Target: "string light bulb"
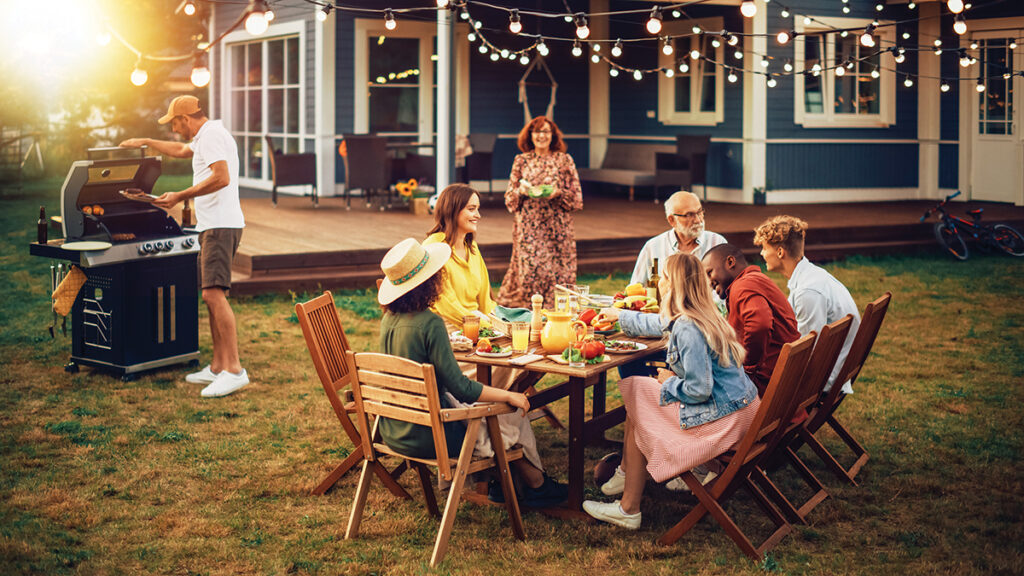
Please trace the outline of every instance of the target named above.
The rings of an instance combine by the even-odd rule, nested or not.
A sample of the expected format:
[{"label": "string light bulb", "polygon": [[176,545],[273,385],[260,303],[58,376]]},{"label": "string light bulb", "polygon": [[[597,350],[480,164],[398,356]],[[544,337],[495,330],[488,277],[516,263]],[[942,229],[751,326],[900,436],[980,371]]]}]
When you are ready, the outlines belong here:
[{"label": "string light bulb", "polygon": [[646,23],[646,29],[649,34],[655,35],[661,32],[663,16],[660,7],[654,6]]},{"label": "string light bulb", "polygon": [[783,18],[789,18],[790,16],[790,11],[786,8],[784,6],[779,15]]},{"label": "string light bulb", "polygon": [[618,76],[619,75],[619,71],[617,68],[613,67],[609,70],[609,75],[613,78]]},{"label": "string light bulb", "polygon": [[316,11],[316,17],[318,21],[322,22],[326,21],[333,7],[331,4],[327,4],[320,10]]},{"label": "string light bulb", "polygon": [[575,40],[572,47],[571,52],[574,57],[578,57],[582,55],[582,49],[579,40]]},{"label": "string light bulb", "polygon": [[642,80],[643,76],[643,73],[639,70],[634,70],[633,75],[634,80],[638,81]]},{"label": "string light bulb", "polygon": [[540,40],[536,47],[537,52],[542,56],[547,56],[549,53],[549,49],[546,45],[543,40]]},{"label": "string light bulb", "polygon": [[734,57],[737,59],[743,59],[743,54],[742,50],[736,50],[734,53]]},{"label": "string light bulb", "polygon": [[449,5],[449,0],[436,0],[436,6],[439,8],[443,9],[448,7]]},{"label": "string light bulb", "polygon": [[794,68],[791,59],[786,59],[786,60],[783,67],[785,72],[790,73],[788,72],[792,72]]},{"label": "string light bulb", "polygon": [[765,68],[769,67],[770,63],[768,59],[763,57],[762,58],[760,62],[762,67]]},{"label": "string light bulb", "polygon": [[183,12],[188,16],[193,16],[196,12],[196,6],[192,0],[186,0],[186,1],[183,7]]},{"label": "string light bulb", "polygon": [[141,55],[139,59],[130,75],[130,80],[133,85],[140,87],[144,85],[148,80],[148,72],[143,68]]},{"label": "string light bulb", "polygon": [[591,63],[596,64],[600,63],[601,59],[601,58],[597,53],[591,55]]},{"label": "string light bulb", "polygon": [[947,82],[943,82],[940,86],[940,91],[944,93],[949,92],[950,88],[950,84]]},{"label": "string light bulb", "polygon": [[596,42],[592,43],[592,49],[595,53],[599,53],[601,50],[601,45],[599,42]]},{"label": "string light bulb", "polygon": [[385,28],[388,30],[395,30],[397,26],[397,22],[395,21],[394,12],[390,9],[386,9],[385,14]]},{"label": "string light bulb", "polygon": [[905,79],[904,83],[905,87],[909,88],[913,87],[914,83],[911,77],[908,75]]},{"label": "string light bulb", "polygon": [[880,74],[879,70],[877,67],[873,68],[870,74],[873,79],[877,79],[880,78]]},{"label": "string light bulb", "polygon": [[695,49],[691,50],[690,55],[691,59],[696,60],[700,58],[701,54],[699,50],[698,49]]},{"label": "string light bulb", "polygon": [[671,67],[664,69],[665,76],[668,78],[673,78],[675,73],[673,69]]},{"label": "string light bulb", "polygon": [[874,32],[876,27],[874,23],[870,23],[865,29],[864,33],[860,37],[860,43],[862,46],[870,48],[875,46]]},{"label": "string light bulb", "polygon": [[689,72],[690,68],[688,64],[685,60],[681,60],[678,69],[680,73],[685,74]]},{"label": "string light bulb", "polygon": [[785,30],[778,33],[776,38],[778,43],[781,45],[787,44],[795,35],[795,31],[785,31]]},{"label": "string light bulb", "polygon": [[611,50],[612,57],[620,57],[622,54],[622,39],[617,39],[614,45]]},{"label": "string light bulb", "polygon": [[769,88],[773,88],[776,87],[777,83],[776,79],[771,75],[768,75],[767,81],[766,83]]},{"label": "string light bulb", "polygon": [[204,52],[199,52],[194,56],[193,67],[190,76],[190,80],[193,85],[200,88],[204,87],[209,84],[211,77],[210,71],[206,63],[206,56]]},{"label": "string light bulb", "polygon": [[475,32],[474,31],[470,31],[467,35],[467,39],[469,42],[473,42],[477,40],[477,36]]},{"label": "string light bulb", "polygon": [[1010,50],[1014,50],[1017,48],[1017,44],[1015,40],[1014,40],[1010,42],[1009,46],[1008,46]]},{"label": "string light bulb", "polygon": [[461,20],[468,21],[470,17],[467,9],[466,9],[464,5],[459,16]]},{"label": "string light bulb", "polygon": [[711,43],[712,47],[717,49],[717,48],[721,47],[721,42],[719,38],[718,37],[714,37],[713,39],[712,37]]},{"label": "string light bulb", "polygon": [[884,5],[880,3],[877,3],[875,7],[876,11],[881,12],[884,10]]},{"label": "string light bulb", "polygon": [[964,9],[964,4],[963,0],[947,0],[947,7],[952,13],[957,14],[961,13]]},{"label": "string light bulb", "polygon": [[894,47],[895,52],[894,61],[898,64],[905,62],[905,49],[900,47]]},{"label": "string light bulb", "polygon": [[733,34],[729,33],[727,33],[728,37],[727,41],[730,46],[736,46],[739,42],[739,37]]},{"label": "string light bulb", "polygon": [[961,67],[966,68],[970,66],[972,62],[970,57],[965,50],[961,49],[959,55],[959,63]]},{"label": "string light bulb", "polygon": [[845,75],[846,69],[844,64],[841,64],[835,68],[834,72],[837,77],[842,77]]},{"label": "string light bulb", "polygon": [[729,68],[729,73],[727,77],[727,79],[730,83],[734,83],[737,82],[738,78],[733,68]]},{"label": "string light bulb", "polygon": [[499,53],[495,51],[496,52],[491,52],[490,56],[490,60],[494,61],[498,61],[500,57]]},{"label": "string light bulb", "polygon": [[528,56],[524,53],[523,53],[520,58],[519,60],[520,64],[525,66],[529,64],[530,60]]},{"label": "string light bulb", "polygon": [[902,38],[905,40],[909,40],[911,38],[911,34],[908,31],[904,31],[902,34]]},{"label": "string light bulb", "polygon": [[916,7],[916,3],[912,1],[908,3],[907,8],[911,10],[914,10]]},{"label": "string light bulb", "polygon": [[1008,71],[1006,71],[1005,73],[1004,71],[1003,78],[1005,80],[1010,80],[1012,77],[1012,73]]},{"label": "string light bulb", "polygon": [[252,0],[249,5],[249,13],[245,21],[245,29],[252,35],[257,36],[262,34],[268,29],[268,22],[265,16],[267,9],[266,4],[264,0]]},{"label": "string light bulb", "polygon": [[674,51],[670,38],[666,36],[663,45],[662,50],[663,54],[667,56],[672,55]]},{"label": "string light bulb", "polygon": [[513,34],[519,34],[522,30],[522,24],[520,18],[518,9],[514,9],[510,11],[508,30]]},{"label": "string light bulb", "polygon": [[276,16],[273,10],[268,7],[268,8],[264,14],[265,19],[268,23],[273,21],[274,20]]},{"label": "string light bulb", "polygon": [[740,7],[740,11],[743,16],[747,18],[751,18],[755,16],[757,12],[757,7],[753,0],[743,0]]},{"label": "string light bulb", "polygon": [[983,93],[986,89],[985,83],[983,78],[979,78],[978,82],[976,86],[976,91],[979,93]]},{"label": "string light bulb", "polygon": [[578,13],[576,17],[576,37],[582,40],[589,37],[590,33],[586,17],[583,13]]},{"label": "string light bulb", "polygon": [[967,31],[967,24],[963,14],[964,13],[960,13],[955,16],[953,27],[955,33],[959,35],[964,35]]},{"label": "string light bulb", "polygon": [[698,24],[697,26],[696,24],[692,26],[691,31],[695,34],[700,34],[702,33],[702,29]]},{"label": "string light bulb", "polygon": [[482,42],[477,51],[481,54],[486,54],[489,50],[486,44]]}]

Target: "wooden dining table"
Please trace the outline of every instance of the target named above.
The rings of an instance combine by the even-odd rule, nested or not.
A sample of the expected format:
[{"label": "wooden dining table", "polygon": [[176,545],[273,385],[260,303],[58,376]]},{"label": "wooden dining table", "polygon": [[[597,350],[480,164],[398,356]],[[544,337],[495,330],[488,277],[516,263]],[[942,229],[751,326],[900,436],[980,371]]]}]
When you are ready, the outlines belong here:
[{"label": "wooden dining table", "polygon": [[[620,333],[608,336],[608,340],[626,340],[646,344],[646,349],[628,353],[606,353],[607,361],[575,367],[546,358],[521,366],[512,362],[523,354],[514,354],[508,357],[482,357],[474,351],[455,353],[457,361],[477,364],[477,380],[489,386],[492,367],[507,367],[525,370],[524,374],[514,380],[511,386],[514,391],[527,393],[544,375],[553,374],[568,378],[529,395],[531,410],[545,406],[565,397],[569,398],[568,428],[569,432],[568,453],[568,508],[572,511],[581,511],[584,492],[584,449],[586,445],[602,441],[606,430],[625,421],[625,405],[606,411],[606,392],[608,371],[628,362],[647,357],[666,349],[667,339],[656,339],[629,337]],[[590,418],[586,418],[585,395],[587,388],[592,388],[592,409]],[[503,348],[511,345],[510,337],[505,336],[491,340]],[[545,354],[538,342],[531,342],[528,353]]]}]

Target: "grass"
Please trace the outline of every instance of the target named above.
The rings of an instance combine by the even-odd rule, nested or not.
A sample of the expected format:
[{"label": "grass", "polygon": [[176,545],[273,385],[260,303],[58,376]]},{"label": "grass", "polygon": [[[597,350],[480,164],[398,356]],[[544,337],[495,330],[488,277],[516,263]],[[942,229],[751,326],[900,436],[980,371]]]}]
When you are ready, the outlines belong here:
[{"label": "grass", "polygon": [[[3,193],[0,322],[0,573],[69,574],[173,573],[178,574],[404,574],[425,572],[437,527],[419,502],[397,501],[374,483],[360,540],[342,539],[357,475],[349,475],[324,497],[309,496],[310,489],[351,449],[324,397],[294,317],[293,303],[313,294],[269,295],[235,299],[241,354],[255,382],[236,396],[204,401],[183,379],[184,367],[161,370],[127,383],[100,372],[65,373],[61,367],[70,352],[70,338],[48,336],[47,261],[27,255],[40,203],[56,212],[60,181],[46,181]],[[706,520],[673,547],[659,547],[653,540],[692,507],[695,500],[650,484],[645,494],[643,528],[635,534],[604,525],[556,520],[532,512],[525,517],[528,541],[512,539],[503,510],[465,505],[459,512],[449,554],[436,574],[756,574],[1024,574],[1024,424],[1022,414],[1024,363],[1024,262],[999,257],[973,258],[964,264],[925,254],[898,258],[852,258],[829,267],[861,304],[889,289],[894,303],[853,397],[841,407],[842,417],[872,454],[855,487],[841,484],[808,457],[832,496],[759,564],[750,563],[715,525]],[[359,350],[375,349],[377,328],[372,292],[336,291],[350,342]],[[564,480],[566,435],[539,421],[534,425],[550,472]],[[740,495],[731,506],[744,528],[763,526],[747,497]],[[599,293],[624,285],[625,275],[586,278]],[[202,310],[200,346],[205,362],[211,351]],[[162,186],[176,187],[181,179],[163,178]],[[603,450],[589,449],[588,458],[595,462]],[[402,481],[418,496],[412,476]],[[565,401],[553,406],[565,418]]]}]

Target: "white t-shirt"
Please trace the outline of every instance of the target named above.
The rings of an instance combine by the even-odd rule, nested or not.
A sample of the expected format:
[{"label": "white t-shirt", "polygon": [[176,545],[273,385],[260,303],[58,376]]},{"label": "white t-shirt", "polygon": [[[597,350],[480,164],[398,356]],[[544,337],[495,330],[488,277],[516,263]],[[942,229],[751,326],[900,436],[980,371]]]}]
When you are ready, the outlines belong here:
[{"label": "white t-shirt", "polygon": [[219,161],[227,161],[230,183],[218,191],[194,198],[197,223],[196,230],[201,231],[214,228],[244,228],[245,224],[243,214],[240,206],[238,181],[239,163],[237,145],[234,139],[219,120],[206,120],[190,144],[192,150],[193,186],[212,176],[211,165]]},{"label": "white t-shirt", "polygon": [[[652,238],[644,245],[638,257],[630,282],[646,284],[650,277],[650,269],[654,258],[658,258],[662,269],[669,256],[679,252],[679,240],[673,228]],[[715,246],[726,243],[726,239],[719,234],[705,230],[698,237],[696,241],[697,247],[690,253],[701,260],[709,249]]]}]

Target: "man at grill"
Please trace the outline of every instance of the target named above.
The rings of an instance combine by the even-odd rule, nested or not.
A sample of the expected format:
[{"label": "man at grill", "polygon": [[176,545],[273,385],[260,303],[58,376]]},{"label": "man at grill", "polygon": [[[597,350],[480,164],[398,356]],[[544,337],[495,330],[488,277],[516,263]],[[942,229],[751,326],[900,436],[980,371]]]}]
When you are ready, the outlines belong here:
[{"label": "man at grill", "polygon": [[185,190],[165,193],[152,202],[158,207],[169,209],[181,202],[194,198],[200,247],[200,273],[203,299],[209,310],[213,350],[213,361],[201,370],[186,377],[187,382],[207,385],[201,392],[202,397],[221,397],[232,393],[249,384],[249,378],[239,359],[235,317],[227,297],[231,281],[231,264],[241,238],[244,220],[240,205],[238,183],[239,163],[236,143],[221,121],[208,119],[195,96],[184,95],[173,98],[166,114],[157,121],[162,125],[170,123],[173,131],[181,136],[182,142],[168,141],[145,138],[132,138],[120,143],[122,147],[150,147],[165,155],[177,158],[192,158],[194,184]]}]

